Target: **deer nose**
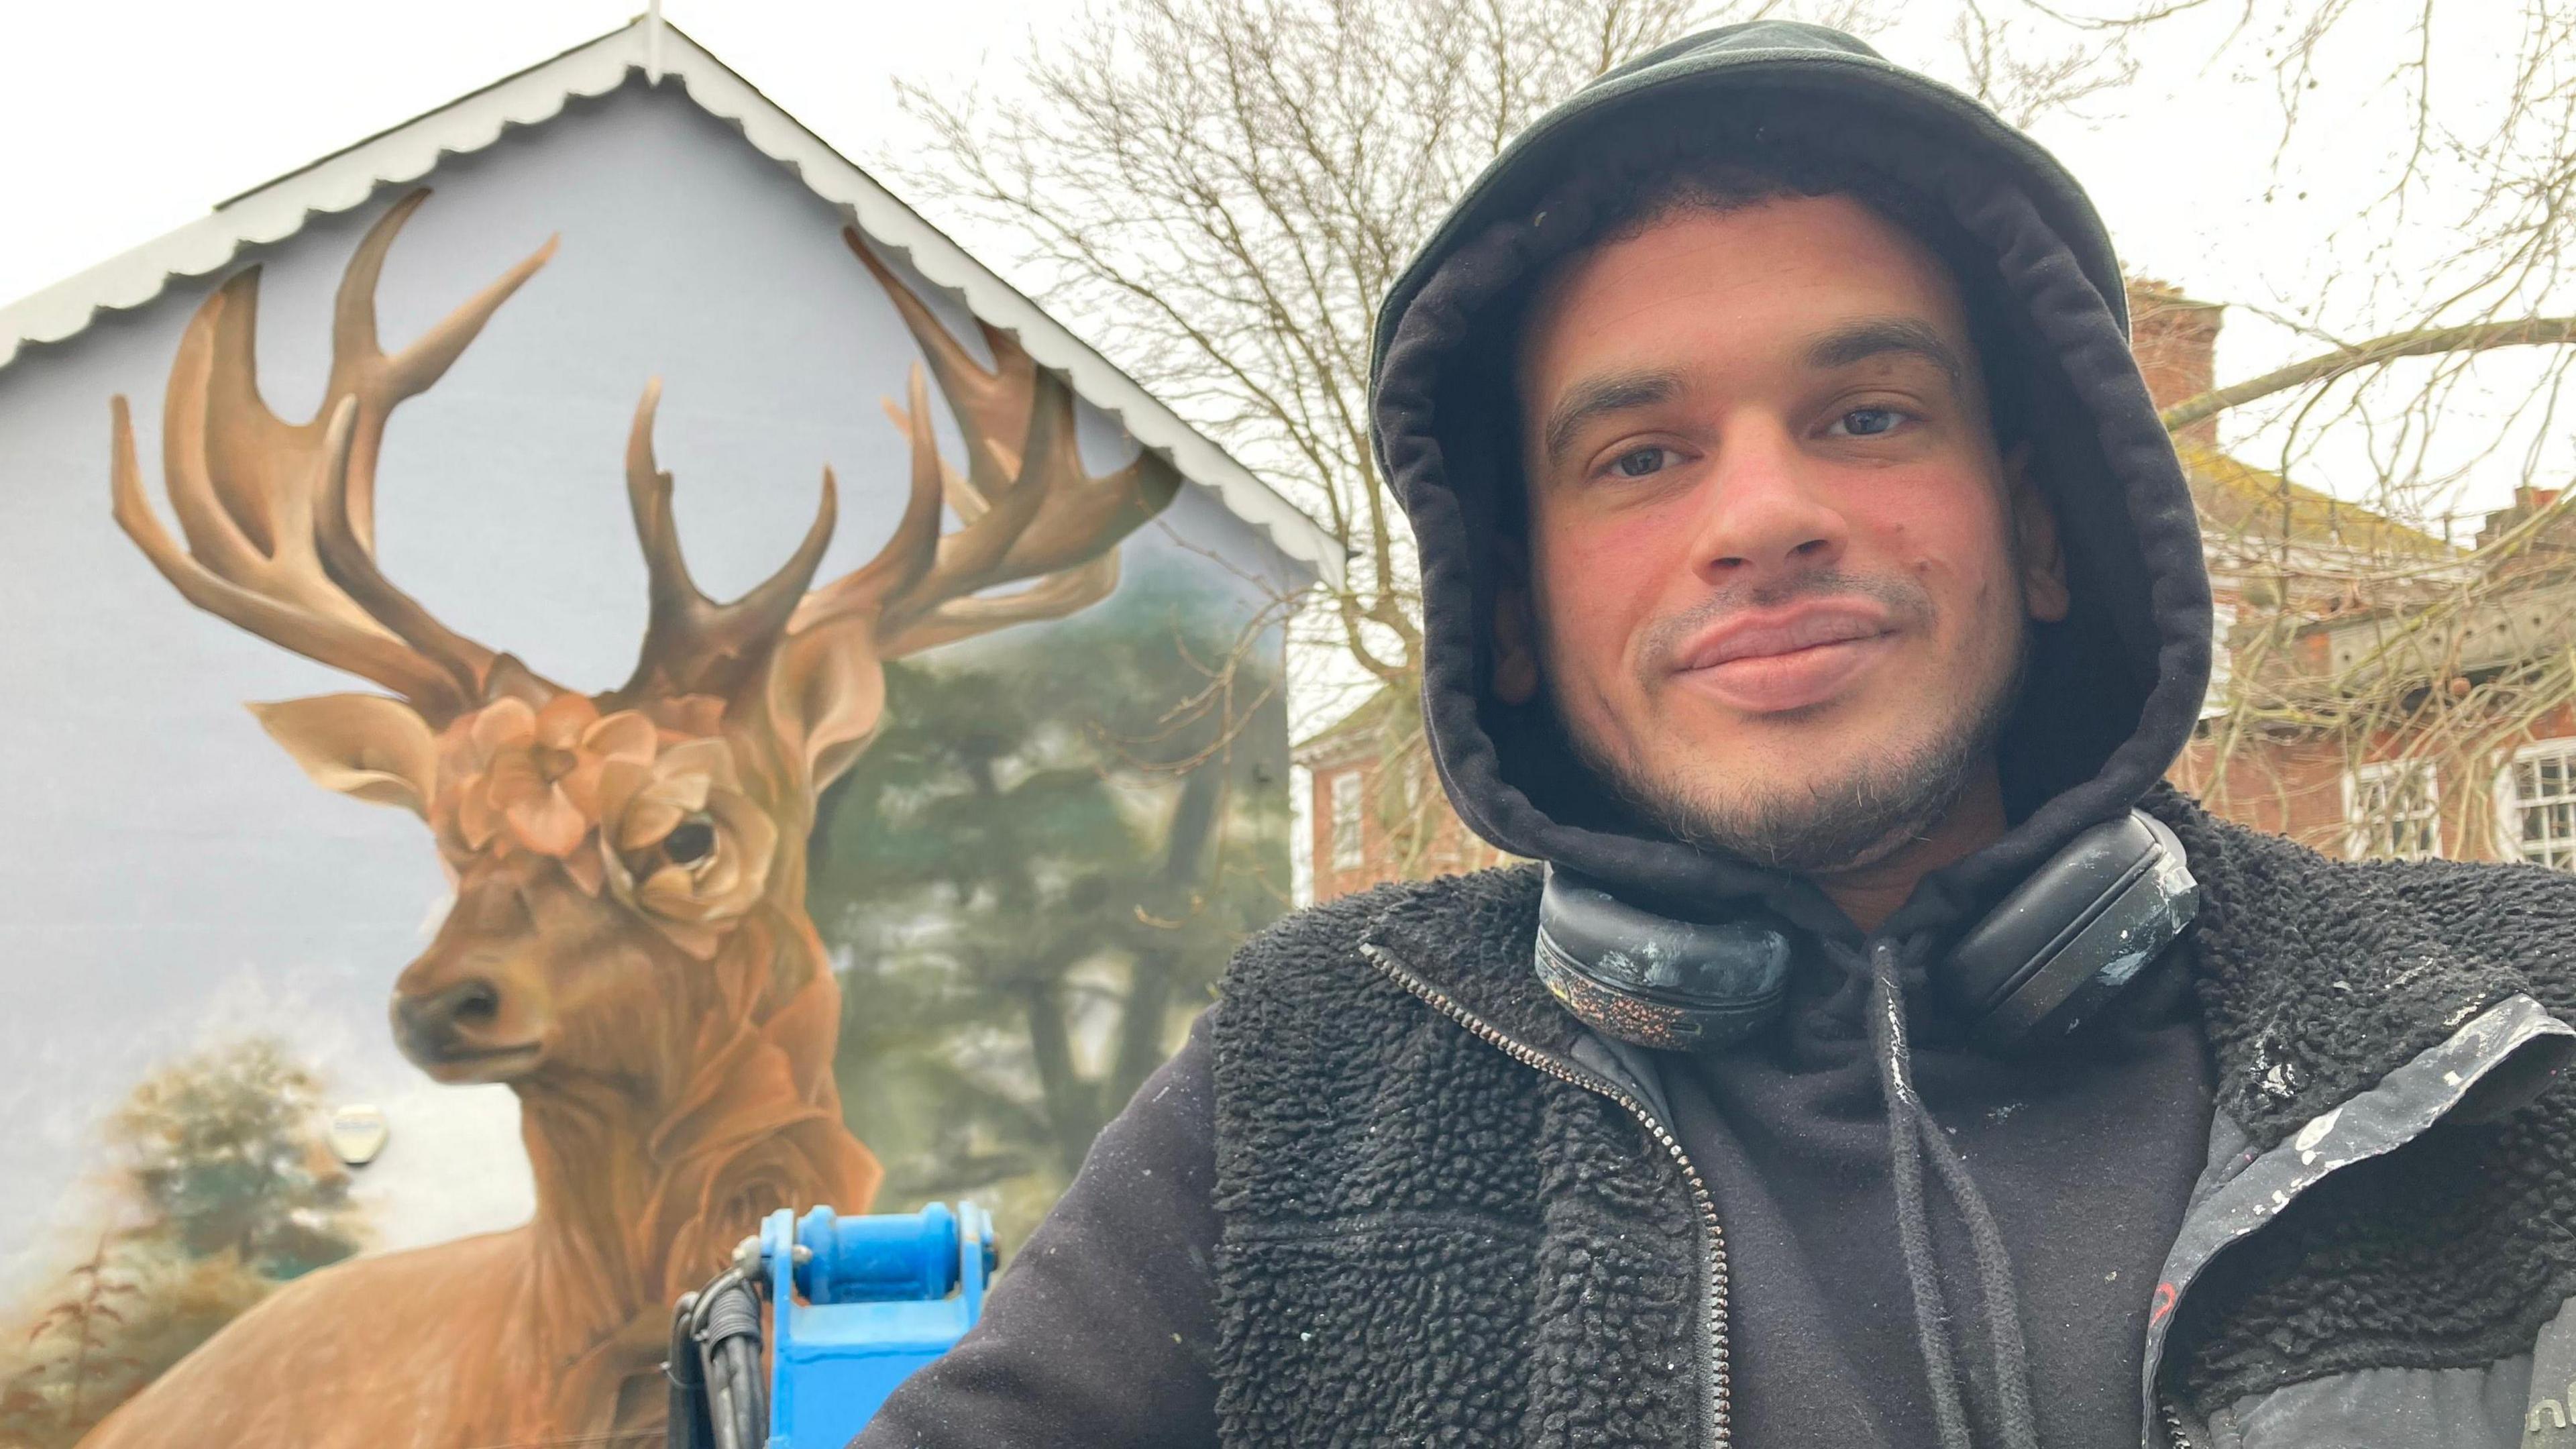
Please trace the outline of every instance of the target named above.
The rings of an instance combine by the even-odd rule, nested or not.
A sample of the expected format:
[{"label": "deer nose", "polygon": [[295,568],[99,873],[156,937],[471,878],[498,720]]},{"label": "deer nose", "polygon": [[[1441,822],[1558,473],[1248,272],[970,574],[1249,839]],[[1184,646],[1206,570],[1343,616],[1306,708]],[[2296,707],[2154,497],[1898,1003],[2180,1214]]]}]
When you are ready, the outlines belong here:
[{"label": "deer nose", "polygon": [[422,996],[396,994],[391,1010],[397,1041],[404,1054],[422,1066],[432,1066],[487,1050],[496,1044],[486,1038],[501,1012],[501,990],[488,979],[473,978]]}]

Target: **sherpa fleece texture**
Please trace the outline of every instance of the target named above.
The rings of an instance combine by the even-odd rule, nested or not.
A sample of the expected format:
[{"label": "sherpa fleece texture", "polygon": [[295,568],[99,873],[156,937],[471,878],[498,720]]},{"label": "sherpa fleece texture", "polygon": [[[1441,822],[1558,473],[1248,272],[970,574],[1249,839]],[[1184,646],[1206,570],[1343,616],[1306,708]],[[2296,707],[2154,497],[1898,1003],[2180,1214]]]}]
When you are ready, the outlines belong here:
[{"label": "sherpa fleece texture", "polygon": [[[2506,997],[2527,993],[2561,1018],[2576,1022],[2576,878],[2533,865],[2333,862],[2283,839],[2223,823],[2167,791],[2147,804],[2178,831],[2204,892],[2193,936],[2205,1024],[2218,1064],[2218,1108],[2248,1131],[2252,1153],[2268,1150]],[[2389,1157],[2351,1165],[2322,1181],[2275,1223],[2225,1254],[2181,1303],[2175,1371],[2187,1400],[2203,1413],[2240,1397],[2352,1369],[2477,1367],[2530,1350],[2536,1331],[2576,1292],[2576,1089],[2562,1078],[2527,1105],[2486,1123],[2451,1120]]]},{"label": "sherpa fleece texture", "polygon": [[1301,913],[1243,949],[1228,975],[1216,1026],[1219,1440],[1226,1445],[1369,1444],[1680,1445],[1699,1435],[1702,1251],[1692,1209],[1661,1149],[1612,1101],[1515,1061],[1414,997],[1360,955],[1362,941],[1440,974],[1468,1008],[1514,1036],[1557,1051],[1570,1044],[1574,1024],[1538,989],[1527,965],[1539,891],[1536,871],[1521,869],[1378,890]]},{"label": "sherpa fleece texture", "polygon": [[[1698,1301],[1705,1251],[1683,1182],[1664,1150],[1617,1104],[1522,1063],[1426,1003],[1370,958],[1395,959],[1502,1033],[1552,1056],[1569,1050],[1579,1029],[1535,982],[1528,964],[1540,879],[1527,867],[1383,889],[1299,914],[1244,948],[1229,971],[1216,1032],[1219,1402],[1224,1444],[1417,1442],[1587,1445],[1707,1443],[1700,1408],[1708,1328]],[[2188,949],[2216,1059],[2219,1105],[2263,1152],[2516,992],[2576,1018],[2576,879],[2534,867],[2339,863],[2217,819],[2162,789],[2148,802],[2183,838],[2206,902]],[[2252,1394],[2362,1367],[2477,1367],[2521,1351],[2576,1287],[2576,1093],[2561,1081],[2489,1125],[2445,1124],[2387,1158],[2346,1167],[2234,1250],[2184,1299],[2167,1382],[2196,1416]]]}]

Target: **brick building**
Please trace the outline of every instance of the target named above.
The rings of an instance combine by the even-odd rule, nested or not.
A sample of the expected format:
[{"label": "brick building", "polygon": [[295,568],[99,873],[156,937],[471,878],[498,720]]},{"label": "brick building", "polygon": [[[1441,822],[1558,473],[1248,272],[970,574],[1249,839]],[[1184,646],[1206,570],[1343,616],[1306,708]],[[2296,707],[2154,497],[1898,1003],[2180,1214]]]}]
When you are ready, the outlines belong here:
[{"label": "brick building", "polygon": [[[2213,417],[2180,428],[2174,442],[2202,519],[2215,603],[2214,677],[2201,731],[2171,775],[2227,814],[2335,854],[2529,860],[2576,870],[2576,682],[2560,680],[2504,693],[2479,687],[2531,675],[2539,661],[2576,659],[2576,517],[2560,523],[2556,491],[2519,489],[2513,506],[2489,516],[2475,545],[2518,539],[2509,579],[2464,608],[2460,586],[2485,568],[2470,551],[2222,452]],[[1503,858],[1456,820],[1432,776],[1421,744],[1417,705],[1382,690],[1295,752],[1311,773],[1314,898],[1323,900],[1390,879],[1477,868]],[[2133,346],[2151,394],[2161,408],[2211,390],[2223,308],[2142,278],[2128,284]],[[2353,725],[2351,710],[2332,707],[2359,691],[2396,703],[2385,726]],[[2303,713],[2282,707],[2291,699],[2331,702]],[[2463,729],[2478,743],[2457,748]]]},{"label": "brick building", "polygon": [[[2201,517],[2215,605],[2215,669],[2200,733],[2170,775],[2223,813],[2333,854],[2352,857],[2522,860],[2576,870],[2576,715],[2567,667],[2576,632],[2576,520],[2562,519],[2557,491],[2521,487],[2464,548],[2221,453],[2206,421],[2186,427],[2175,438]],[[2153,282],[2132,281],[2133,348],[2160,407],[2211,389],[2220,309]]]},{"label": "brick building", "polygon": [[1479,869],[1502,862],[1508,857],[1470,832],[1451,809],[1433,774],[1419,725],[1418,703],[1381,687],[1338,722],[1298,745],[1293,758],[1310,772],[1312,790],[1309,841],[1314,900],[1327,900],[1392,880]]},{"label": "brick building", "polygon": [[[2222,688],[2213,687],[2209,718],[2172,776],[2227,814],[2330,853],[2361,857],[2521,860],[2576,870],[2576,715],[2568,670],[2576,640],[2576,530],[2554,510],[2558,491],[2521,488],[2511,506],[2490,514],[2476,541],[2481,549],[2528,525],[2530,535],[2511,557],[2425,552],[2415,578],[2381,576],[2334,592],[2332,575],[2288,579],[2289,611],[2247,594],[2279,579],[2247,569],[2231,579],[2213,569],[2215,583],[2235,585],[2235,619],[2221,613],[2221,639],[2242,651],[2264,648],[2262,615],[2281,631],[2264,662],[2235,671],[2254,707],[2228,717]],[[2321,713],[2327,723],[2281,724],[2274,718]]]}]

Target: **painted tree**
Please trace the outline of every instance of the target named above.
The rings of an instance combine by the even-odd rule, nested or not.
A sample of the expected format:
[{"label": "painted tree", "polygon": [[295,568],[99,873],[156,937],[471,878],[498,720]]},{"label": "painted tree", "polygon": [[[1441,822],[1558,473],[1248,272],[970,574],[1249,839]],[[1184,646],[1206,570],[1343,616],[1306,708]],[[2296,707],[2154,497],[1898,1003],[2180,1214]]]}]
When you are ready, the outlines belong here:
[{"label": "painted tree", "polygon": [[970,1195],[998,1205],[1006,1242],[1017,1242],[1078,1167],[1093,1138],[1177,1044],[1236,942],[1286,907],[1285,782],[1267,762],[1284,754],[1284,711],[1276,697],[1276,633],[1247,647],[1236,622],[1260,601],[1220,596],[1173,570],[1141,570],[1117,597],[1033,640],[998,639],[967,656],[890,668],[888,727],[818,813],[810,908],[843,973],[842,1099],[887,1168],[887,1203]]},{"label": "painted tree", "polygon": [[262,1037],[190,1057],[157,1071],[137,1088],[110,1121],[109,1140],[127,1191],[148,1216],[148,1232],[191,1259],[225,1256],[263,1277],[282,1282],[354,1253],[364,1240],[362,1217],[350,1198],[351,1175],[327,1150],[317,1129],[325,1110],[317,1077],[273,1038]]},{"label": "painted tree", "polygon": [[103,1172],[108,1222],[83,1259],[41,1290],[0,1342],[0,1449],[55,1449],[75,1443],[90,1427],[219,1329],[286,1281],[355,1253],[369,1239],[364,1210],[349,1197],[350,1177],[324,1148],[322,1081],[274,1038],[254,1037],[197,1052],[158,1068],[137,1085],[106,1124]]}]

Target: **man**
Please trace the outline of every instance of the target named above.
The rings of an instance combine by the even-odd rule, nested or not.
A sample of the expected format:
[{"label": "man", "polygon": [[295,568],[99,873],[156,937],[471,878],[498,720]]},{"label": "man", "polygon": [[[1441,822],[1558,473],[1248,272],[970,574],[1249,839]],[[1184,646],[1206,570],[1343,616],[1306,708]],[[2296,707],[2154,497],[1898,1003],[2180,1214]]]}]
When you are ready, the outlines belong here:
[{"label": "man", "polygon": [[[1827,30],[1768,21],[1694,36],[1607,76],[1512,143],[1397,284],[1378,321],[1377,444],[1422,550],[1427,723],[1444,787],[1471,826],[1537,866],[1389,888],[1299,913],[1244,949],[1183,1053],[1141,1091],[1001,1283],[981,1328],[892,1399],[861,1445],[1448,1443],[1812,1446],[2576,1446],[2576,1095],[2552,1085],[2576,1028],[2576,880],[2528,868],[2342,865],[2213,819],[2162,784],[2205,692],[2211,614],[2192,503],[2124,341],[2117,264],[2083,192],[2045,154],[1972,103]],[[2043,1032],[1998,1007],[2081,951],[2088,921],[2137,906],[2138,949],[2104,963]],[[2113,838],[2133,841],[2116,885],[2087,884]]]}]

